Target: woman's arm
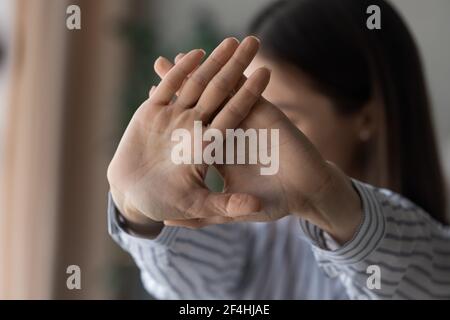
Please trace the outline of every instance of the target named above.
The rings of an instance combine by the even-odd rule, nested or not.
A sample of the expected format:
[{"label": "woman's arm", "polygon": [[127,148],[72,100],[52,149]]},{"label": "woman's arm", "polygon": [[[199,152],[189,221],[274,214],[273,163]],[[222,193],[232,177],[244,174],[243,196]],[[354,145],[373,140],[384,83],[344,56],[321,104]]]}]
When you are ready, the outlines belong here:
[{"label": "woman's arm", "polygon": [[[196,221],[199,217],[212,217],[213,221],[226,222],[232,220],[226,213],[230,212],[243,214],[258,211],[260,201],[251,194],[237,193],[213,193],[203,184],[208,167],[206,163],[199,164],[195,161],[179,164],[172,160],[171,151],[174,146],[173,135],[176,130],[183,130],[192,136],[196,122],[202,122],[202,128],[213,128],[218,131],[236,127],[251,109],[268,83],[270,72],[265,68],[260,69],[235,91],[243,72],[258,51],[258,40],[249,36],[241,43],[232,38],[225,39],[201,65],[200,61],[203,56],[201,50],[193,50],[183,57],[152,92],[148,100],[139,107],[128,126],[109,166],[107,174],[111,189],[110,208],[110,232],[119,244],[133,255],[143,274],[144,282],[155,296],[169,298],[210,298],[233,297],[228,289],[236,284],[236,277],[241,274],[241,266],[245,260],[242,254],[244,226],[214,226],[198,232],[188,229],[164,227],[156,238],[151,240],[127,234],[118,223],[116,206],[132,224],[146,234],[157,233],[162,226],[151,223],[151,229],[142,220],[148,219],[160,222],[167,219],[183,219]],[[239,105],[239,113],[234,109]],[[172,99],[177,92],[177,99]]]},{"label": "woman's arm", "polygon": [[[309,229],[315,230],[312,235],[320,236],[319,230],[324,230],[344,245],[345,251],[318,251],[331,261],[330,270],[338,266],[361,263],[360,256],[366,257],[366,251],[372,252],[378,245],[372,245],[384,220],[372,218],[385,214],[379,202],[374,202],[355,191],[348,177],[325,161],[307,138],[289,120],[282,112],[269,102],[259,97],[267,84],[268,79],[267,70],[261,70],[250,77],[210,124],[223,129],[228,128],[227,122],[231,121],[231,128],[266,130],[278,132],[276,141],[271,141],[270,150],[279,156],[278,170],[272,175],[260,175],[262,165],[216,165],[226,182],[226,193],[214,194],[207,191],[202,183],[206,165],[201,167],[175,166],[167,158],[167,153],[154,151],[168,149],[166,127],[170,125],[175,128],[189,124],[205,111],[206,101],[214,101],[210,106],[215,106],[230,96],[230,90],[235,87],[245,67],[240,60],[245,56],[248,63],[257,51],[248,49],[252,42],[248,41],[242,44],[227,64],[220,70],[215,78],[208,83],[194,75],[206,68],[208,60],[189,77],[174,105],[170,105],[173,95],[182,87],[182,83],[198,64],[198,56],[191,52],[165,74],[161,83],[129,127],[113,160],[108,175],[112,189],[118,187],[127,198],[118,206],[126,210],[136,210],[158,221],[164,220],[166,224],[195,227],[234,221],[274,221],[290,215],[294,215],[311,224]],[[172,269],[165,248],[158,255],[155,248],[149,251],[158,263]],[[426,222],[419,233],[419,238],[423,243],[426,235],[431,237],[428,242],[434,244],[431,234],[432,222]],[[402,269],[409,260],[408,255],[419,255],[403,244],[399,247],[408,251],[398,251],[402,257]],[[390,241],[411,241],[414,249],[420,246],[414,234],[406,234],[405,239],[385,238]],[[188,108],[191,104],[186,102],[193,93],[198,101],[193,110]],[[340,275],[349,280],[348,269],[340,267]],[[128,251],[139,252],[143,247],[138,246]],[[384,279],[385,283],[394,286],[394,280]],[[234,75],[224,82],[225,75],[229,72]],[[335,254],[343,256],[337,259],[338,263],[332,259]],[[209,118],[214,114],[212,109],[207,112]],[[354,258],[353,248],[360,250]],[[375,228],[370,237],[365,234]],[[353,237],[359,225],[357,236]],[[347,258],[347,251],[353,254]],[[239,97],[246,97],[238,102]]]},{"label": "woman's arm", "polygon": [[350,241],[341,246],[323,231],[305,220],[301,220],[301,225],[306,234],[312,239],[314,254],[319,265],[330,276],[339,278],[345,287],[350,298],[359,299],[450,299],[450,229],[433,220],[430,216],[421,209],[399,195],[387,190],[375,188],[357,181],[352,182],[362,201],[363,207],[363,220],[358,230]]},{"label": "woman's arm", "polygon": [[109,231],[114,240],[132,256],[140,270],[143,284],[150,294],[159,299],[319,299],[340,299],[348,297],[337,280],[327,278],[314,261],[309,243],[298,238],[298,221],[293,217],[288,217],[279,221],[270,223],[240,223],[229,225],[215,225],[196,230],[179,227],[164,227],[156,237],[151,240],[127,233],[121,226],[119,215],[110,197],[109,208]]},{"label": "woman's arm", "polygon": [[153,240],[130,234],[124,230],[120,221],[120,214],[117,210],[111,197],[109,195],[108,215],[109,233],[118,244],[132,256],[140,270],[143,283],[148,292],[158,299],[235,299],[239,298],[239,285],[244,273],[244,268],[248,254],[247,250],[249,242],[247,230],[245,224],[211,226],[198,230],[175,227],[163,227]]}]

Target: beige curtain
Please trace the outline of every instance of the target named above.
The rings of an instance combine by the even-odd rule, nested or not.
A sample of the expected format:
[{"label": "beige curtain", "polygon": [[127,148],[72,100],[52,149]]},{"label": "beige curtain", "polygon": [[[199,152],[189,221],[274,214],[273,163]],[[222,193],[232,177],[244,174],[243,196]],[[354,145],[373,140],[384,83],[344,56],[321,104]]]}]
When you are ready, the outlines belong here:
[{"label": "beige curtain", "polygon": [[[6,111],[6,135],[3,152],[4,156],[3,178],[0,185],[0,299],[109,298],[105,272],[108,267],[110,244],[106,228],[106,169],[111,153],[117,114],[124,59],[121,41],[117,34],[117,23],[127,13],[125,0],[69,1],[81,7],[82,30],[70,31],[66,28],[66,10],[69,0],[17,0],[13,76],[10,107]],[[66,286],[66,267],[71,264],[80,265],[82,289],[69,291]]]}]

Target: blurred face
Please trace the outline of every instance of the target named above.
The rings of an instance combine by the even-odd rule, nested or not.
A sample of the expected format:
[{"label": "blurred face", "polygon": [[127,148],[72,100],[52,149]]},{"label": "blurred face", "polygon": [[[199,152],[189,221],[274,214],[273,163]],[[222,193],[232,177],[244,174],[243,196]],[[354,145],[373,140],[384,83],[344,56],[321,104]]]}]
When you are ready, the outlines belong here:
[{"label": "blurred face", "polygon": [[305,75],[295,67],[267,59],[258,55],[246,71],[247,75],[259,67],[266,66],[272,70],[271,80],[263,96],[284,112],[289,119],[305,134],[316,147],[325,159],[335,163],[350,176],[360,177],[360,170],[357,159],[357,150],[360,143],[358,136],[358,115],[345,116],[338,113],[331,99],[314,89]]}]

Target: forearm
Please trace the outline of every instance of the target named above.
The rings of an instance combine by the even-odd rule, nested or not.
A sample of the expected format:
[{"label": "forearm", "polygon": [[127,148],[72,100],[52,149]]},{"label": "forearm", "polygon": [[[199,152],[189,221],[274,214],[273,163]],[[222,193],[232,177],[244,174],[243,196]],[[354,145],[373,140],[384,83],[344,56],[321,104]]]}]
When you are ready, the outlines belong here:
[{"label": "forearm", "polygon": [[246,230],[243,225],[233,225],[213,226],[200,230],[194,230],[177,227],[162,227],[158,235],[152,239],[128,233],[121,227],[116,218],[118,214],[110,195],[108,212],[109,228],[109,233],[118,244],[132,256],[141,272],[144,285],[153,296],[160,299],[234,299],[232,288],[237,286],[244,268],[247,255],[245,249],[245,234]]},{"label": "forearm", "polygon": [[299,216],[307,220],[332,236],[335,241],[342,245],[351,239],[360,225],[362,221],[363,214],[361,200],[350,179],[338,168],[330,162],[326,162],[323,170],[328,172],[327,178],[320,189],[311,196],[309,201],[311,208],[309,213],[305,215],[304,210],[299,210]]},{"label": "forearm", "polygon": [[[313,241],[313,249],[318,262],[330,276],[339,276],[343,281],[351,298],[390,299],[450,299],[450,252],[448,248],[450,241],[450,229],[439,224],[419,208],[400,196],[386,190],[380,190],[358,182],[353,182],[362,200],[363,208],[363,220],[352,239],[342,246],[335,244],[335,250],[328,249],[326,238],[323,231],[318,232],[306,222],[302,222],[303,228]],[[380,287],[374,286],[379,279]]]}]

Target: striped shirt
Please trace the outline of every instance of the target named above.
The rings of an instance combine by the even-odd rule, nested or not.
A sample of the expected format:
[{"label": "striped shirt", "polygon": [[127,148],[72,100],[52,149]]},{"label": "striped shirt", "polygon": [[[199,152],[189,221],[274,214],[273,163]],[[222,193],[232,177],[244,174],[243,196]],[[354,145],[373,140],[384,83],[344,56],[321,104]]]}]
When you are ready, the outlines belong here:
[{"label": "striped shirt", "polygon": [[140,270],[143,283],[148,292],[158,299],[450,299],[450,228],[435,221],[419,207],[397,194],[353,180],[354,185],[361,199],[363,208],[363,220],[353,238],[342,246],[337,245],[330,236],[317,227],[304,220],[291,216],[269,223],[239,223],[211,226],[196,230],[178,227],[165,227],[155,239],[145,239],[127,234],[117,223],[117,212],[110,196],[108,215],[109,232],[115,241],[125,250],[131,254]]}]

